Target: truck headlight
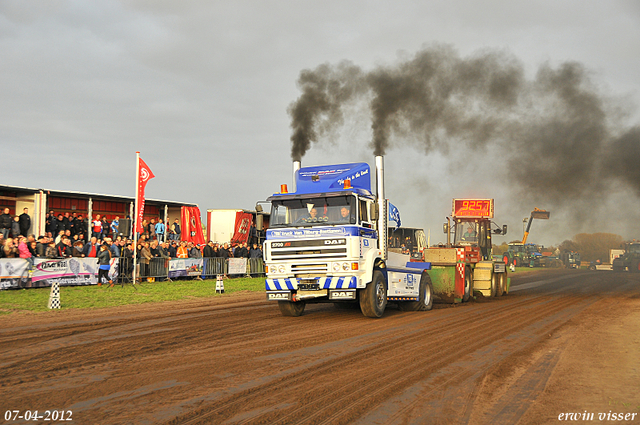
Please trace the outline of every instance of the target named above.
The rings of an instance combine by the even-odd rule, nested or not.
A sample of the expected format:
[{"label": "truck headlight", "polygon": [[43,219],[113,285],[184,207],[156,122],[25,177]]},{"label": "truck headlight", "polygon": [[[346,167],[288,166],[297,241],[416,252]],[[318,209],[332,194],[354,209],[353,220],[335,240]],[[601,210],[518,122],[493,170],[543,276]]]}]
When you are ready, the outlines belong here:
[{"label": "truck headlight", "polygon": [[278,273],[283,274],[284,274],[286,269],[284,265],[278,265],[277,267]]},{"label": "truck headlight", "polygon": [[342,270],[344,271],[348,271],[352,268],[351,267],[350,263],[344,262],[346,263],[342,263]]}]

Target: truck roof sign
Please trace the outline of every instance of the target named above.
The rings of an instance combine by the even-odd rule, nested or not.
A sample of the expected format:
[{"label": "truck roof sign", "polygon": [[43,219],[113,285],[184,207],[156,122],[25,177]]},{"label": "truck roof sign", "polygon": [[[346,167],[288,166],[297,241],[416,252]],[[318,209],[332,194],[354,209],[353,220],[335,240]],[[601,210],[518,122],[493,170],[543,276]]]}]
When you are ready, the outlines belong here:
[{"label": "truck roof sign", "polygon": [[318,166],[301,168],[295,172],[296,186],[296,194],[308,194],[324,192],[334,192],[344,190],[344,181],[349,179],[353,189],[364,189],[371,193],[371,187],[370,168],[367,163],[351,163],[345,164]]},{"label": "truck roof sign", "polygon": [[494,218],[494,199],[453,199],[452,206],[452,211],[453,217],[484,218]]}]

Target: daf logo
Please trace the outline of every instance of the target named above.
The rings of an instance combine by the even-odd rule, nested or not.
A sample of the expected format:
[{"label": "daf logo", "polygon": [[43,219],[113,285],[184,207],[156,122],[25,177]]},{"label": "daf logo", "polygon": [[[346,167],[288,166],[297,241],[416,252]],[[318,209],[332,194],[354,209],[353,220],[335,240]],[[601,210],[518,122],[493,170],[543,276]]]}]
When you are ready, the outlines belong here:
[{"label": "daf logo", "polygon": [[324,244],[327,245],[333,245],[344,244],[346,240],[342,239],[326,239],[328,240],[324,240]]},{"label": "daf logo", "polygon": [[335,290],[330,293],[330,299],[355,299],[355,291],[335,291]]},{"label": "daf logo", "polygon": [[287,293],[268,293],[267,295],[267,299],[270,300],[288,300],[289,298],[289,294]]}]

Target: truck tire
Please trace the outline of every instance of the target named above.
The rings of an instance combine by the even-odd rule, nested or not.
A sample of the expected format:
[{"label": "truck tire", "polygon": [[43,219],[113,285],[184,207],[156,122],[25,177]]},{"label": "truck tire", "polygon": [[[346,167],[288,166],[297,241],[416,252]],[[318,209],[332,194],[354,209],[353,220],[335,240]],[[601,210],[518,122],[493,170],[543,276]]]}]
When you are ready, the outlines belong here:
[{"label": "truck tire", "polygon": [[472,277],[471,270],[469,267],[465,267],[465,274],[464,281],[465,285],[464,288],[464,292],[462,300],[464,302],[468,302],[469,298],[470,300],[471,293]]},{"label": "truck tire", "polygon": [[301,316],[305,308],[306,304],[305,302],[278,301],[278,305],[283,316],[294,317]]},{"label": "truck tire", "polygon": [[433,289],[430,277],[427,273],[423,273],[420,280],[419,297],[418,301],[413,301],[399,302],[398,306],[401,311],[428,311],[432,309],[433,305]]},{"label": "truck tire", "polygon": [[382,272],[379,270],[375,270],[373,274],[373,279],[365,288],[360,290],[359,299],[360,307],[363,315],[367,317],[378,318],[382,316],[386,307],[387,301],[387,283]]}]

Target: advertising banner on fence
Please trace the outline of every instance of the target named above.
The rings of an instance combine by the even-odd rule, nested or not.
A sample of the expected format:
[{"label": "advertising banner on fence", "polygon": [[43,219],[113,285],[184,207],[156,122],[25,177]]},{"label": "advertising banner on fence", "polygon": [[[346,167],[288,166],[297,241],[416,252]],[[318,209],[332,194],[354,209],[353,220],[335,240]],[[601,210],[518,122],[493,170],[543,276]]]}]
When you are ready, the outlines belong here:
[{"label": "advertising banner on fence", "polygon": [[201,276],[203,272],[203,259],[188,258],[186,259],[170,259],[169,266],[168,277],[171,278],[189,276]]},{"label": "advertising banner on fence", "polygon": [[[31,287],[40,287],[51,286],[54,281],[58,281],[61,286],[75,286],[97,284],[98,264],[96,258],[75,258],[55,259],[35,259]],[[112,258],[110,265],[109,278],[114,281],[118,275],[118,258]]]},{"label": "advertising banner on fence", "polygon": [[247,273],[247,258],[228,258],[228,275],[240,274],[244,274],[243,275]]},{"label": "advertising banner on fence", "polygon": [[28,260],[21,258],[0,259],[0,289],[18,288],[22,286],[20,280],[24,280],[26,282],[28,278]]}]

